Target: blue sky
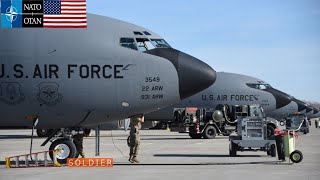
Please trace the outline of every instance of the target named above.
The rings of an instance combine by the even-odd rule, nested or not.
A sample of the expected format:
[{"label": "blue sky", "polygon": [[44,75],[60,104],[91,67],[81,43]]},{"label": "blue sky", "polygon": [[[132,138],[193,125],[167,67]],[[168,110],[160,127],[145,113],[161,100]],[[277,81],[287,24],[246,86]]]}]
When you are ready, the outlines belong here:
[{"label": "blue sky", "polygon": [[88,12],[112,17],[130,22],[147,28],[161,35],[171,46],[194,56],[209,64],[217,71],[233,72],[257,77],[268,82],[274,87],[290,94],[300,99],[320,102],[320,0],[314,0],[214,0],[164,0],[160,1],[140,0],[119,0],[115,1],[95,0],[87,0]]}]

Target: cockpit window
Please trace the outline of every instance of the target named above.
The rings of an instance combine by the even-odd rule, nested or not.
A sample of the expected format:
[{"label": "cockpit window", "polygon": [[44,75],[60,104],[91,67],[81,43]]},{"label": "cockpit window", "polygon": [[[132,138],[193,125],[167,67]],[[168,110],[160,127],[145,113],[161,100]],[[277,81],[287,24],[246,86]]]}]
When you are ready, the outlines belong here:
[{"label": "cockpit window", "polygon": [[144,35],[142,33],[138,31],[134,31],[134,33],[133,31],[134,35]]},{"label": "cockpit window", "polygon": [[268,89],[267,88],[265,85],[261,84],[260,83],[259,88],[262,90]]},{"label": "cockpit window", "polygon": [[171,48],[169,44],[163,39],[151,39],[152,45],[153,43],[155,47],[158,48]]},{"label": "cockpit window", "polygon": [[152,49],[156,48],[155,47],[149,40],[150,39],[144,38],[136,38],[138,49],[140,51],[144,51]]},{"label": "cockpit window", "polygon": [[120,41],[120,45],[123,47],[129,48],[134,50],[138,50],[138,49],[135,42],[133,38],[121,38]]},{"label": "cockpit window", "polygon": [[259,84],[247,83],[247,86],[251,87],[249,88],[259,89],[263,90],[272,88],[272,86],[268,84]]},{"label": "cockpit window", "polygon": [[271,88],[273,87],[269,84],[264,84],[267,89]]},{"label": "cockpit window", "polygon": [[157,39],[139,38],[135,38],[137,39],[124,37],[122,38],[120,38],[120,45],[123,47],[129,48],[135,50],[141,51],[141,52],[149,50],[156,48],[171,48],[170,46],[165,40],[161,39]]},{"label": "cockpit window", "polygon": [[251,84],[247,83],[247,86],[251,87],[249,88],[259,89],[259,85],[257,84]]},{"label": "cockpit window", "polygon": [[146,35],[151,35],[149,32],[145,31],[142,32]]}]

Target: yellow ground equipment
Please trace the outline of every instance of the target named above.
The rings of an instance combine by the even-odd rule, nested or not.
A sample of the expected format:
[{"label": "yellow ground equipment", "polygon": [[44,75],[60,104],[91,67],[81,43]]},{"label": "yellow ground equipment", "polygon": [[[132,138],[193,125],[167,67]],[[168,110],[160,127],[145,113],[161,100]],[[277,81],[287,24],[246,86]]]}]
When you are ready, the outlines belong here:
[{"label": "yellow ground equipment", "polygon": [[277,134],[276,138],[277,148],[279,159],[280,160],[285,160],[285,157],[287,157],[294,163],[299,163],[302,161],[303,157],[303,155],[301,151],[295,149],[296,142],[295,144],[295,142],[298,137],[298,134],[295,133],[298,132],[303,124],[303,120],[297,129],[286,129],[283,131],[275,131],[276,135]]},{"label": "yellow ground equipment", "polygon": [[301,151],[297,150],[295,150],[295,141],[297,138],[297,137],[294,130],[290,130],[283,136],[283,140],[284,146],[283,144],[284,149],[284,153],[285,157],[289,157],[292,162],[297,163],[301,162],[303,158],[303,155]]}]

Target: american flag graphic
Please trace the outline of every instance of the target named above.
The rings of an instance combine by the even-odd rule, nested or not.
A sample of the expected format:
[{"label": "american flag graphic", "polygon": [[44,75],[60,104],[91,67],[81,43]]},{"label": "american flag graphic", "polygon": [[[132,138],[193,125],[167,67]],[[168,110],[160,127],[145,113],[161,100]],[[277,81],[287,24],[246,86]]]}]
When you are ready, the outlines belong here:
[{"label": "american flag graphic", "polygon": [[86,5],[86,0],[44,0],[43,6],[44,10],[43,21],[43,27],[46,28],[86,28],[87,26]]}]

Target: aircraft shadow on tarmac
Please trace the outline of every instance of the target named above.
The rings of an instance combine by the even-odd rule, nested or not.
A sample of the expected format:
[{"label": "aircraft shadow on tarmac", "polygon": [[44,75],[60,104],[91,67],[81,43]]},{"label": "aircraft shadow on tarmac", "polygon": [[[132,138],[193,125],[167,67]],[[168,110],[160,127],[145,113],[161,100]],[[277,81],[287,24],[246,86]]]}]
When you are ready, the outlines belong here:
[{"label": "aircraft shadow on tarmac", "polygon": [[[191,141],[208,140],[206,139],[192,139],[188,137],[166,137],[154,138],[150,137],[152,138],[141,138],[141,141],[153,141],[153,140],[157,141],[176,140],[186,140]],[[113,139],[116,140],[127,140],[127,138],[116,138],[118,139]],[[218,139],[228,139],[228,137],[218,137],[220,138],[215,138]],[[209,138],[208,141],[210,140]]]},{"label": "aircraft shadow on tarmac", "polygon": [[[155,157],[201,157],[199,158],[204,157],[230,157],[229,155],[225,154],[154,154]],[[263,157],[265,156],[257,155],[239,155],[236,157]]]},{"label": "aircraft shadow on tarmac", "polygon": [[[122,135],[115,134],[117,135],[113,134],[112,136],[108,134],[109,135],[102,134],[104,135],[100,135],[100,137],[106,137],[121,138],[125,138],[125,139],[130,135],[128,134],[120,134]],[[154,136],[156,137],[163,136],[170,137],[170,135],[161,135],[159,134],[153,135],[147,134],[149,135],[139,135],[142,137],[147,136],[145,137],[150,137]],[[182,138],[185,139],[190,139],[192,138],[185,136],[187,135],[180,134],[182,135],[174,135],[177,136],[181,136],[181,138],[179,138],[176,139],[180,139]],[[93,135],[88,136],[90,137],[85,137],[88,138],[95,138],[95,136]],[[173,139],[175,138],[171,138],[169,139]],[[120,138],[119,140],[121,140]]]},{"label": "aircraft shadow on tarmac", "polygon": [[[196,163],[178,164],[166,164],[169,165],[245,165],[254,164],[273,165],[291,165],[291,163],[285,163],[281,161],[256,161],[252,162],[224,162],[214,163],[210,162],[206,163]],[[194,157],[203,158],[201,157],[208,158],[215,158],[215,157],[219,158],[223,158],[230,157],[229,155],[225,154],[154,154],[155,157],[183,157],[190,158]],[[266,157],[268,156],[262,155],[239,155],[236,157]],[[155,165],[165,165],[163,164],[152,164]]]},{"label": "aircraft shadow on tarmac", "polygon": [[148,140],[161,140],[159,141],[164,140],[164,141],[167,140],[190,140],[190,138],[184,137],[172,138],[174,137],[165,137],[167,138],[164,137],[162,138],[141,138],[141,141]]},{"label": "aircraft shadow on tarmac", "polygon": [[[189,137],[173,137],[167,136],[169,137],[153,138],[143,138],[142,136],[141,141],[146,140],[187,140],[192,141],[203,140],[207,140],[209,141],[213,139],[192,139]],[[217,137],[214,139],[229,139],[229,137],[225,137],[221,136],[222,137]]]}]

